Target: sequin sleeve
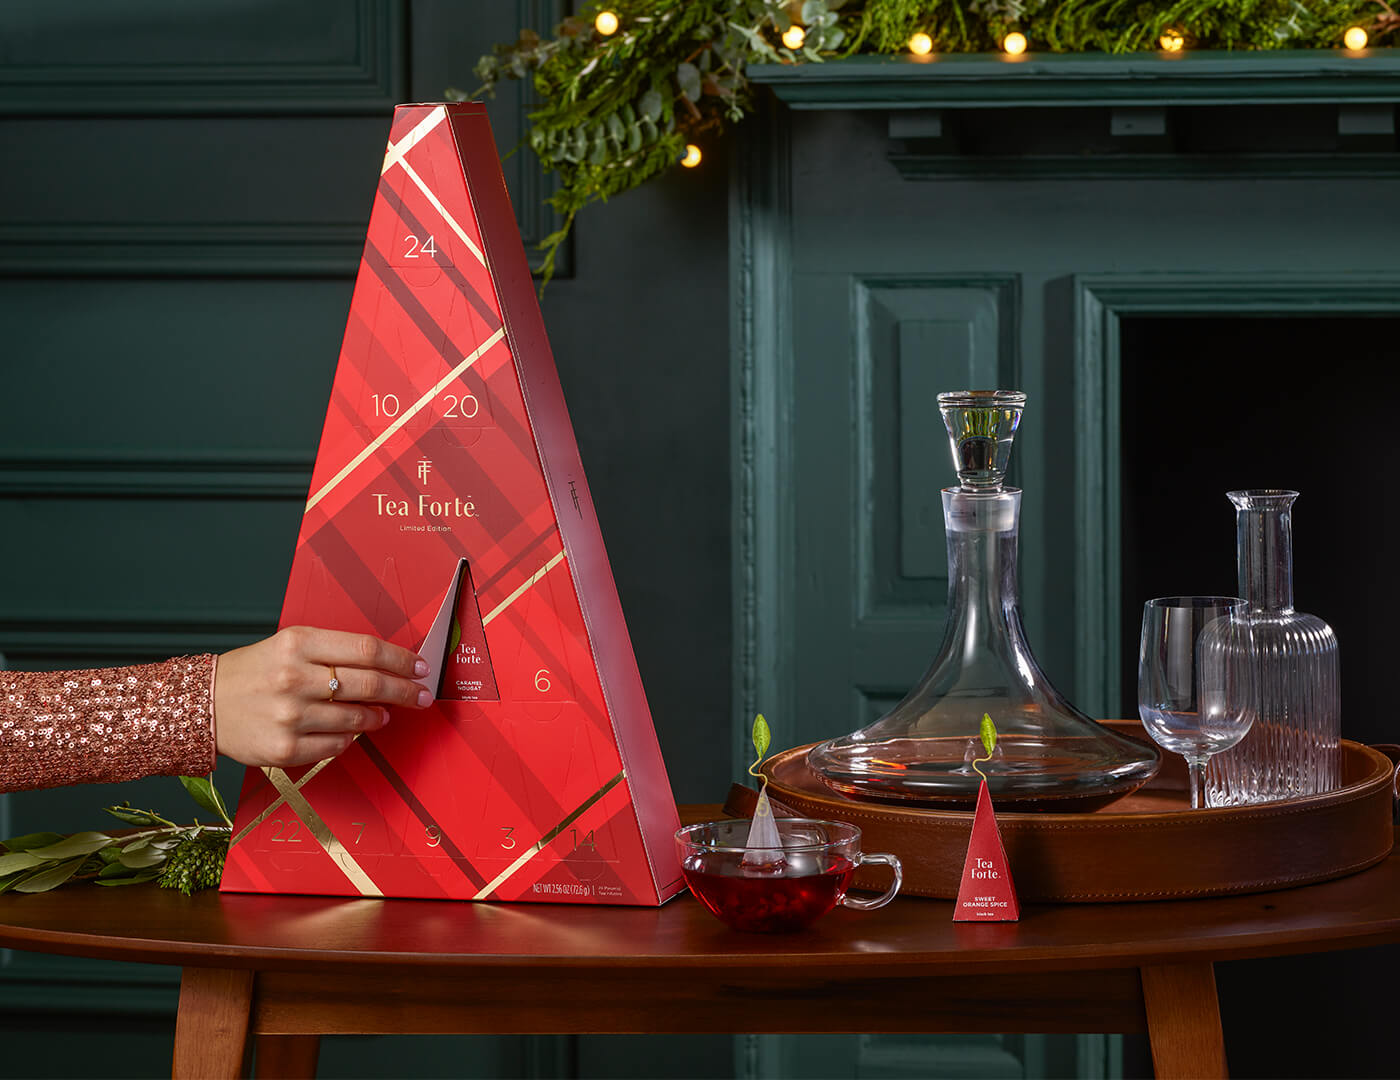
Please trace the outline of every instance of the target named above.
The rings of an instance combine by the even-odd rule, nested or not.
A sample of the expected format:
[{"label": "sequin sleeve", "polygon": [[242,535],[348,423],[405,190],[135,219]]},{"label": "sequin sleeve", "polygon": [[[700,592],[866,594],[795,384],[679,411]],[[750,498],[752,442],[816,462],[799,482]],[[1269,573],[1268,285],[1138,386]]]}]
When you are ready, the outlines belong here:
[{"label": "sequin sleeve", "polygon": [[82,671],[34,672],[0,671],[0,791],[14,791],[82,783],[123,781],[149,775],[203,775],[213,770],[215,756],[212,708],[212,686],[215,656],[180,657],[156,664]]}]

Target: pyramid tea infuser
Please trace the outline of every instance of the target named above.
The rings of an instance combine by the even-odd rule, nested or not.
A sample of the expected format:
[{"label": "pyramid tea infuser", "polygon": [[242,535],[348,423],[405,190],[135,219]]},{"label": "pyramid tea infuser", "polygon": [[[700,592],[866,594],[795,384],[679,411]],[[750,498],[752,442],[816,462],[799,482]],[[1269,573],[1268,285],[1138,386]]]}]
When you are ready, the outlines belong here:
[{"label": "pyramid tea infuser", "polygon": [[980,780],[971,763],[980,754],[979,722],[988,713],[1000,735],[986,772],[991,796],[1007,810],[1089,810],[1135,790],[1155,774],[1160,760],[1157,749],[1102,727],[1075,708],[1052,685],[1040,669],[1027,643],[1020,616],[1017,548],[1021,491],[1003,483],[1026,394],[1001,390],[944,392],[938,398],[960,484],[942,491],[948,545],[949,605],[944,642],[924,677],[894,709],[867,727],[817,745],[809,752],[808,765],[833,790],[850,797],[902,803],[970,807],[977,797]]}]

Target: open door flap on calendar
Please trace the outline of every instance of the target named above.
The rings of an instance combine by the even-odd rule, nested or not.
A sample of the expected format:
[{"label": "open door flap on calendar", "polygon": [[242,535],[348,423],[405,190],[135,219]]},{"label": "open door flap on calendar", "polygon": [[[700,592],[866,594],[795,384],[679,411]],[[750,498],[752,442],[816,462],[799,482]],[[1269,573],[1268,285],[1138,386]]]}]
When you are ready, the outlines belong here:
[{"label": "open door flap on calendar", "polygon": [[684,888],[673,842],[676,810],[484,108],[477,104],[401,105],[395,113],[280,621],[374,634],[420,652],[433,668],[421,682],[437,699],[427,710],[393,710],[389,726],[361,737],[337,758],[293,769],[247,770],[222,887],[232,891],[656,905]]}]

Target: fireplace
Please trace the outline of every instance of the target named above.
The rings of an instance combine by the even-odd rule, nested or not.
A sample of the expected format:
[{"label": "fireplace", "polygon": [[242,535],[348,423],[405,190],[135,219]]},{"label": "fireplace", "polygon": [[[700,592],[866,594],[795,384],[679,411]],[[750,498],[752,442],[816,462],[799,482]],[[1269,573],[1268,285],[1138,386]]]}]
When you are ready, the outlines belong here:
[{"label": "fireplace", "polygon": [[[1275,317],[1135,317],[1123,319],[1121,334],[1122,498],[1122,642],[1135,640],[1142,601],[1153,595],[1192,592],[1237,593],[1234,553],[1234,512],[1223,491],[1243,487],[1289,487],[1302,493],[1294,509],[1296,604],[1330,623],[1339,636],[1344,666],[1343,726],[1346,737],[1365,742],[1394,741],[1400,734],[1385,673],[1400,644],[1400,631],[1388,624],[1391,542],[1397,517],[1387,483],[1400,466],[1400,449],[1388,404],[1400,390],[1395,358],[1400,342],[1400,317],[1294,315]],[[1135,654],[1124,648],[1121,681],[1123,715],[1135,712]]]}]

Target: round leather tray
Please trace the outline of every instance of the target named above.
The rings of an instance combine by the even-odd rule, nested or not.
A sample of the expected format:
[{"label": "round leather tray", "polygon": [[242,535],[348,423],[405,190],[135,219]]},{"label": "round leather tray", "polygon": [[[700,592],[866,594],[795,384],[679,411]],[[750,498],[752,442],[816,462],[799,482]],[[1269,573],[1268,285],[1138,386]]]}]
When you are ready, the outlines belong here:
[{"label": "round leather tray", "polygon": [[[1360,871],[1386,858],[1396,840],[1392,820],[1397,764],[1376,748],[1343,739],[1343,787],[1329,793],[1252,806],[1190,810],[1183,759],[1166,752],[1158,776],[1142,789],[1090,814],[997,813],[998,824],[1019,899],[1023,901],[1096,902],[1197,897],[1264,891],[1311,883]],[[763,765],[776,815],[842,820],[861,827],[863,851],[896,853],[903,865],[905,894],[952,899],[958,892],[973,816],[971,812],[916,809],[850,800],[828,789],[806,765],[807,745],[776,754]],[[882,889],[889,883],[885,867],[858,871],[855,887]],[[727,813],[751,813],[755,794],[737,786],[726,804]],[[1112,721],[1113,728],[1143,739],[1140,724]]]}]

